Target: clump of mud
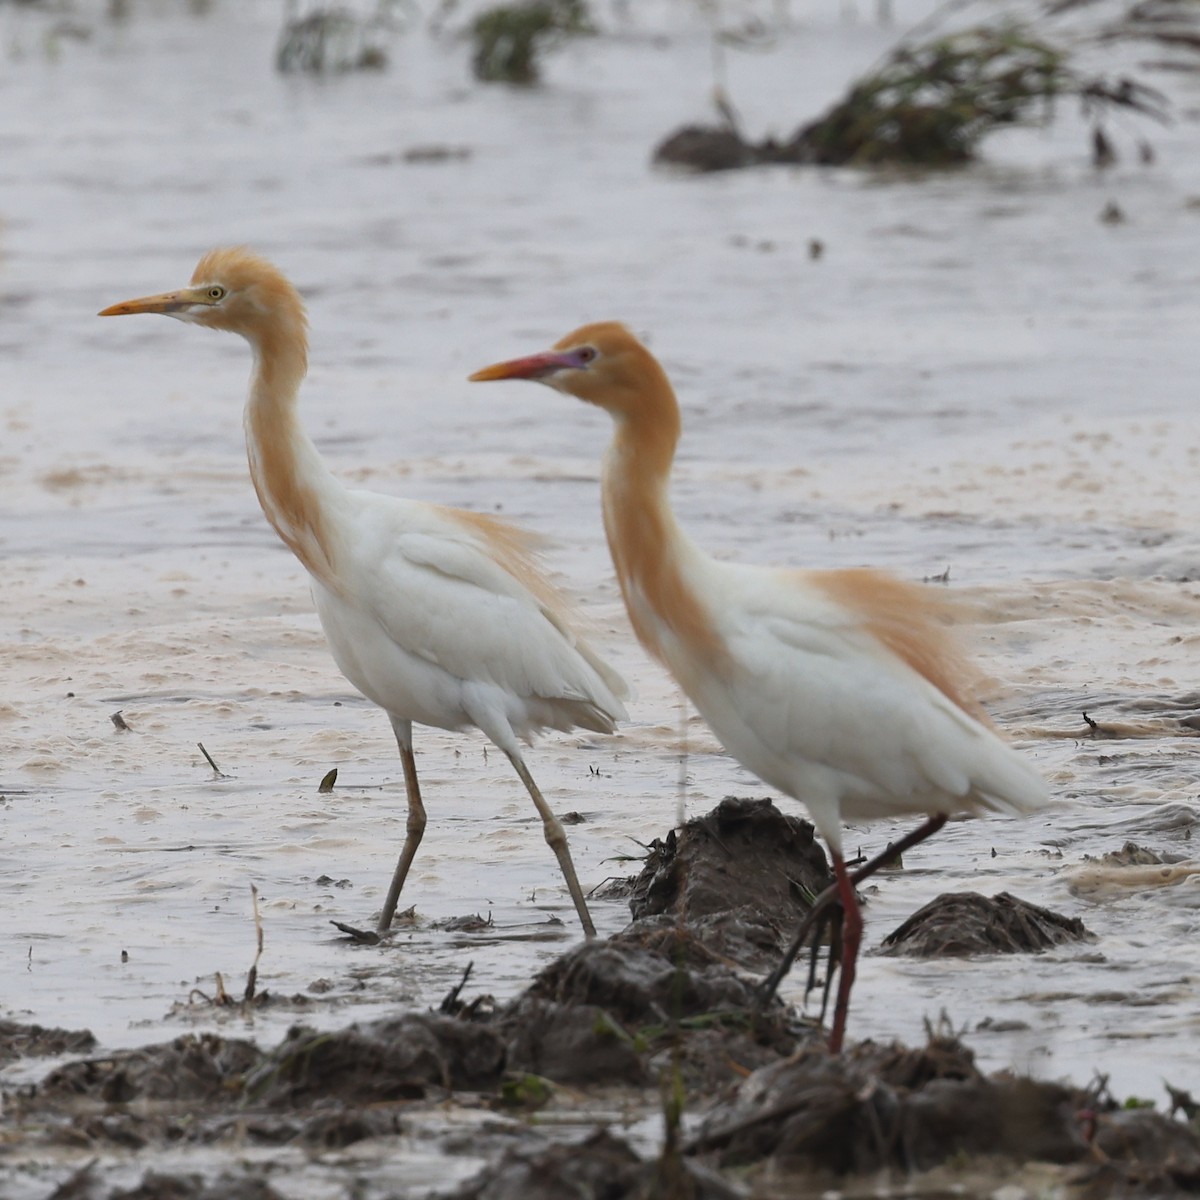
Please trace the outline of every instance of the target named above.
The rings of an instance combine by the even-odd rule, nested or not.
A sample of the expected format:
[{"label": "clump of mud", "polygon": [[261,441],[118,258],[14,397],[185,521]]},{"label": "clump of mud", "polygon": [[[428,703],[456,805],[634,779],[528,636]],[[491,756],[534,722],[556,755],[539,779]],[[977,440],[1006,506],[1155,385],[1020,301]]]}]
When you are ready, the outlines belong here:
[{"label": "clump of mud", "polygon": [[654,845],[631,889],[630,906],[633,924],[616,939],[621,942],[666,946],[682,924],[692,954],[699,945],[711,956],[760,973],[774,967],[797,925],[810,910],[814,897],[834,882],[826,857],[810,822],[785,815],[769,800],[727,797],[712,811],[689,822]]},{"label": "clump of mud", "polygon": [[787,1169],[816,1169],[836,1175],[874,1172],[891,1165],[911,1171],[928,1169],[955,1155],[1001,1154],[1015,1161],[1071,1162],[1088,1150],[1076,1113],[1085,1106],[1085,1098],[1066,1087],[1020,1079],[987,1079],[976,1069],[972,1052],[953,1038],[934,1038],[922,1049],[862,1042],[835,1058],[818,1046],[753,1073],[705,1122],[693,1149],[717,1152],[721,1165],[747,1164],[769,1157]]},{"label": "clump of mud", "polygon": [[362,1106],[426,1097],[430,1093],[493,1087],[505,1068],[505,1049],[500,1036],[488,1026],[430,1013],[411,1013],[331,1033],[295,1027],[281,1045],[254,1066],[241,1083],[247,1098],[268,1107],[303,1108],[333,1096],[342,1104]]},{"label": "clump of mud", "polygon": [[602,1128],[578,1144],[534,1148],[526,1146],[509,1151],[499,1163],[483,1172],[445,1200],[562,1200],[566,1197],[628,1198],[632,1200],[665,1200],[673,1196],[686,1196],[690,1200],[735,1200],[745,1194],[696,1162],[683,1162],[679,1168],[683,1179],[665,1181],[660,1173],[660,1164],[644,1161],[624,1142]]},{"label": "clump of mud", "polygon": [[37,1025],[25,1025],[3,1019],[0,1023],[0,1066],[24,1057],[48,1057],[66,1054],[87,1052],[95,1047],[95,1038],[89,1030],[76,1031],[57,1029],[47,1029]]},{"label": "clump of mud", "polygon": [[194,1103],[220,1098],[232,1079],[240,1078],[262,1055],[252,1042],[206,1035],[184,1035],[171,1042],[68,1063],[49,1074],[38,1091],[51,1102],[69,1103],[73,1099],[86,1097],[107,1105],[123,1105],[135,1101],[177,1102]]},{"label": "clump of mud", "polygon": [[919,957],[947,957],[986,954],[1037,952],[1065,942],[1087,940],[1093,937],[1079,918],[1071,918],[1031,904],[1007,893],[1000,893],[990,899],[974,892],[941,894],[917,912],[884,939],[883,953]]},{"label": "clump of mud", "polygon": [[[776,1001],[759,1012],[756,978],[744,975],[737,959],[766,959],[829,876],[810,827],[760,802],[730,801],[658,845],[633,889],[634,922],[616,938],[577,945],[538,974],[524,992],[504,1007],[462,999],[456,987],[441,1012],[407,1013],[326,1033],[297,1025],[274,1049],[212,1035],[189,1035],[158,1045],[77,1059],[55,1069],[38,1085],[10,1093],[0,1114],[0,1176],[17,1153],[59,1162],[52,1200],[264,1200],[295,1194],[288,1173],[317,1158],[360,1200],[389,1200],[412,1189],[395,1175],[415,1138],[449,1159],[462,1154],[486,1164],[467,1182],[441,1192],[446,1200],[550,1200],[572,1194],[616,1200],[723,1200],[745,1194],[740,1181],[761,1172],[774,1183],[802,1171],[805,1191],[890,1169],[911,1173],[965,1161],[985,1163],[986,1193],[1021,1163],[1057,1164],[1057,1185],[1077,1186],[1082,1197],[1174,1193],[1200,1187],[1200,1139],[1187,1104],[1187,1122],[1144,1110],[1122,1111],[1101,1084],[1088,1089],[980,1072],[969,1049],[954,1037],[932,1036],[924,1048],[859,1042],[833,1058],[821,1031]],[[665,1150],[647,1157],[605,1128],[617,1112],[643,1120],[664,1112]],[[8,1028],[8,1043],[46,1054],[90,1049],[86,1034]],[[994,910],[942,905],[942,942],[965,938],[952,925],[992,927]],[[209,1174],[163,1171],[164,1156],[211,1147]],[[1028,934],[1050,914],[999,896],[1000,908]],[[469,1136],[446,1129],[446,1113],[489,1113]],[[128,1188],[131,1163],[141,1171],[141,1183]]]},{"label": "clump of mud", "polygon": [[637,1086],[653,1085],[671,1052],[678,1054],[679,1069],[691,1090],[709,1094],[755,1067],[792,1051],[798,1036],[817,1036],[811,1026],[803,1027],[777,1003],[766,1013],[756,1012],[756,982],[738,975],[727,963],[704,957],[703,942],[670,943],[652,948],[628,942],[629,932],[607,942],[585,944],[563,956],[538,975],[529,989],[500,1015],[499,1023],[508,1035],[508,1070],[539,1075],[557,1083],[579,1085],[621,1082]]},{"label": "clump of mud", "polygon": [[247,1176],[224,1174],[213,1180],[206,1180],[199,1174],[173,1174],[149,1171],[138,1185],[131,1189],[110,1190],[103,1183],[96,1161],[85,1165],[55,1190],[49,1200],[285,1200],[282,1196],[264,1180]]},{"label": "clump of mud", "polygon": [[861,1042],[835,1058],[815,1046],[752,1074],[719,1106],[714,1107],[689,1150],[713,1156],[726,1167],[769,1160],[781,1174],[813,1171],[837,1177],[896,1168],[908,1173],[930,1170],[947,1161],[994,1160],[994,1175],[1005,1173],[1001,1164],[1050,1163],[1071,1166],[1060,1182],[1083,1186],[1086,1196],[1183,1193],[1200,1185],[1200,1136],[1195,1129],[1150,1110],[1119,1110],[1101,1083],[1090,1090],[1002,1073],[987,1078],[977,1070],[972,1052],[955,1038],[933,1036],[923,1049]]}]

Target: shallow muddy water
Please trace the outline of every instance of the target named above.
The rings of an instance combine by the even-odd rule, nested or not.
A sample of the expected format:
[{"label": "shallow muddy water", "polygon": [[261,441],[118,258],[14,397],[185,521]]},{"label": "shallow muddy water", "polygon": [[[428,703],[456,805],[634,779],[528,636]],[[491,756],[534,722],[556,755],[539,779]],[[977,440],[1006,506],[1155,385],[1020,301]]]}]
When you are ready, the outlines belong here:
[{"label": "shallow muddy water", "polygon": [[[553,55],[543,90],[485,88],[469,80],[466,45],[414,32],[394,41],[389,71],[312,80],[272,72],[278,5],[218,2],[202,17],[147,2],[123,23],[83,10],[87,40],[51,33],[48,17],[0,5],[0,878],[3,1016],[92,1030],[110,1048],[222,1022],[194,990],[239,989],[255,953],[250,884],[258,886],[265,939],[259,987],[310,996],[307,1008],[223,1020],[225,1031],[274,1041],[293,1020],[330,1024],[439,999],[473,960],[473,987],[507,997],[578,936],[571,908],[520,783],[481,737],[418,731],[429,828],[404,896],[417,921],[385,949],[347,945],[329,919],[365,924],[380,905],[404,831],[403,778],[385,718],[344,683],[325,649],[302,571],[260,517],[245,467],[239,412],[250,360],[244,344],[159,320],[97,321],[103,305],[182,284],[210,245],[246,242],[278,262],[306,295],[314,329],[302,414],[334,469],[365,487],[502,514],[550,537],[549,559],[594,626],[593,640],[636,686],[630,722],[615,738],[549,737],[530,753],[530,767],[556,810],[585,816],[568,830],[585,889],[632,869],[623,859],[676,820],[681,708],[674,687],[637,647],[624,617],[600,531],[597,468],[608,431],[601,416],[542,388],[467,385],[470,369],[547,344],[583,321],[617,316],[645,334],[675,380],[686,415],[674,497],[681,519],[703,544],[728,557],[814,566],[883,565],[916,579],[949,571],[950,587],[982,605],[975,633],[992,711],[1051,780],[1056,806],[1031,820],[955,823],[869,894],[868,947],[941,890],[1006,891],[1084,920],[1096,942],[1014,962],[913,962],[865,955],[856,988],[852,1035],[920,1039],[927,1018],[967,1029],[983,1064],[1081,1080],[1102,1069],[1120,1096],[1197,1085],[1197,876],[1077,878],[1078,867],[1129,840],[1189,860],[1200,752],[1189,718],[1200,696],[1200,601],[1194,360],[1200,301],[1200,93],[1189,78],[1170,81],[1179,119],[1167,129],[1118,126],[1119,166],[1098,175],[1078,120],[996,137],[979,168],[925,179],[768,169],[695,179],[649,169],[654,142],[709,110],[710,38],[691,8],[665,6]],[[896,31],[796,4],[797,23],[767,52],[726,55],[727,84],[748,129],[786,131],[818,111],[893,41]],[[762,790],[691,720],[686,768],[688,811]],[[495,922],[484,934],[438,931],[437,922],[477,911]],[[594,903],[602,933],[626,923],[624,903]],[[856,826],[849,843],[877,849],[895,829]],[[405,152],[435,145],[464,153],[411,162]],[[1083,710],[1122,736],[1089,740]],[[1155,142],[1155,164],[1136,165],[1135,136]],[[340,770],[333,795],[316,793],[331,766]],[[1110,200],[1128,219],[1099,221]]]}]

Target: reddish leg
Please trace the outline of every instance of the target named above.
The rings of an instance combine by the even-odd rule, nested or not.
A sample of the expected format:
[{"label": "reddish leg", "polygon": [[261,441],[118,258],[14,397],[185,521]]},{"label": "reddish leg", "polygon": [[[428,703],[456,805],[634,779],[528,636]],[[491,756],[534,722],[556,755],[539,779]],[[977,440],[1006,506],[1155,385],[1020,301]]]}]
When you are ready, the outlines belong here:
[{"label": "reddish leg", "polygon": [[840,1053],[843,1043],[851,989],[855,978],[857,958],[862,938],[863,924],[861,910],[855,893],[854,884],[847,871],[841,854],[832,855],[839,899],[843,910],[842,933],[842,954],[839,970],[838,992],[835,1006],[833,1026],[830,1038],[830,1049],[832,1053]]},{"label": "reddish leg", "polygon": [[[789,971],[813,926],[840,893],[839,884],[835,882],[817,896],[810,910],[802,920],[792,943],[779,965],[759,988],[756,1003],[760,1011],[764,1009]],[[943,814],[937,814],[895,843],[891,844],[881,853],[855,871],[850,877],[854,884],[861,883],[883,867],[893,862],[905,852],[942,828],[948,818]]]}]

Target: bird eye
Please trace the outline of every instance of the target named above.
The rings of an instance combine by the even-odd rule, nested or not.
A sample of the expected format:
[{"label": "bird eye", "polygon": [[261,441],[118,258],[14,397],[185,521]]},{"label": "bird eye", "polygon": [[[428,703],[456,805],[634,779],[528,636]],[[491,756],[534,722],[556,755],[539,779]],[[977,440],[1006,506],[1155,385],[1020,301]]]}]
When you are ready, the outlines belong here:
[{"label": "bird eye", "polygon": [[213,285],[208,289],[207,294],[209,299],[214,302],[220,301],[226,294],[226,290],[222,287],[218,285]]},{"label": "bird eye", "polygon": [[597,351],[592,347],[586,346],[576,350],[576,358],[581,364],[585,364],[594,360],[597,355]]}]

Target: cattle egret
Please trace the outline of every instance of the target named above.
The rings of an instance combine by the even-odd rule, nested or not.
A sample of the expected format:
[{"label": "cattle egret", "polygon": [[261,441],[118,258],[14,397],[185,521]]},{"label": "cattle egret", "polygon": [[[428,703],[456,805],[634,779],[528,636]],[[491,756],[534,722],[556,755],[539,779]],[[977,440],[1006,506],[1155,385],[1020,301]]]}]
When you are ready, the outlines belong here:
[{"label": "cattle egret", "polygon": [[680,410],[665,372],[648,350],[619,323],[585,325],[542,353],[481,369],[472,380],[533,379],[605,409],[614,418],[615,434],[603,461],[602,502],[608,542],[631,622],[644,647],[668,668],[731,755],[766,783],[803,803],[829,847],[843,911],[843,954],[830,1046],[840,1050],[862,929],[861,913],[843,855],[841,821],[928,813],[923,838],[954,812],[1025,812],[1046,803],[1046,787],[1035,771],[994,734],[968,692],[969,671],[947,639],[932,592],[874,570],[789,570],[716,561],[701,550],[678,525],[668,500],[669,476],[681,428]]},{"label": "cattle egret", "polygon": [[611,733],[624,714],[625,683],[569,628],[565,604],[534,564],[532,536],[489,516],[344,487],[327,468],[297,418],[296,399],[307,365],[307,318],[298,292],[271,263],[243,249],[217,249],[202,257],[187,288],[113,305],[100,316],[157,313],[243,336],[253,349],[254,366],[243,418],[251,477],[266,519],[307,570],[317,611],[335,661],[352,685],[387,712],[399,746],[408,800],[406,837],[377,928],[386,932],[426,824],[413,750],[413,723],[454,730],[475,726],[506,754],[534,802],[587,936],[595,936],[562,827],[538,789],[524,761],[519,742],[547,728]]}]

